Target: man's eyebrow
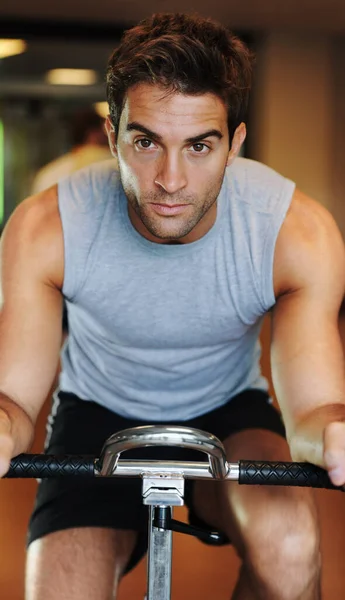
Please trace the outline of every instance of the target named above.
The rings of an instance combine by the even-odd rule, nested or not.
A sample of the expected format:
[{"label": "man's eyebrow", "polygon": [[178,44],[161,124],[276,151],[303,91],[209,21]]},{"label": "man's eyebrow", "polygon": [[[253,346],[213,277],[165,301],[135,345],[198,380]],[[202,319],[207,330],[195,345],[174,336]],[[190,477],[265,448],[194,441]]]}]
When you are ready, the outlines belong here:
[{"label": "man's eyebrow", "polygon": [[[146,135],[150,138],[158,141],[162,141],[162,137],[157,133],[152,131],[146,127],[135,121],[127,124],[126,131],[138,131]],[[194,144],[199,142],[209,137],[216,137],[219,139],[223,139],[223,134],[217,129],[212,129],[195,136],[188,138],[184,141],[189,144]]]},{"label": "man's eyebrow", "polygon": [[159,134],[152,131],[146,127],[137,122],[134,121],[127,124],[126,130],[129,131],[138,131],[146,135],[150,138],[151,138],[161,142],[162,138]]},{"label": "man's eyebrow", "polygon": [[216,129],[212,129],[205,132],[196,136],[185,139],[186,143],[193,144],[197,143],[209,137],[217,137],[218,139],[222,139],[223,135],[220,131]]}]

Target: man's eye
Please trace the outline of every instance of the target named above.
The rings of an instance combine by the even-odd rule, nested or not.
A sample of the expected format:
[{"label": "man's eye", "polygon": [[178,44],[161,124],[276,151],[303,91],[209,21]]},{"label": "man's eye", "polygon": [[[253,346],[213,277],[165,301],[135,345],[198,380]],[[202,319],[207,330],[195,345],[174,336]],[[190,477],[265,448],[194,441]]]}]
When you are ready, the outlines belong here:
[{"label": "man's eye", "polygon": [[138,140],[135,142],[138,147],[142,149],[146,149],[150,148],[152,144],[151,140],[144,138],[139,140]]},{"label": "man's eye", "polygon": [[206,144],[202,143],[196,143],[192,145],[192,147],[193,151],[197,153],[204,153],[208,151],[209,149],[209,148]]}]

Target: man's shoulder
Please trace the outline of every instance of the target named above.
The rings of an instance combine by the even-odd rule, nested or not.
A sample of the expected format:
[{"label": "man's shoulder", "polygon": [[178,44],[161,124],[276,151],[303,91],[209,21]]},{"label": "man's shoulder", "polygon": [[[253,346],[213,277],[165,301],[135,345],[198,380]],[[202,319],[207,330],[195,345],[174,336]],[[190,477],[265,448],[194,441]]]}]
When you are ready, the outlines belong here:
[{"label": "man's shoulder", "polygon": [[58,191],[58,200],[59,208],[64,226],[70,221],[72,215],[82,217],[88,215],[88,222],[90,227],[90,215],[97,220],[104,214],[104,210],[111,204],[116,204],[121,195],[122,189],[119,174],[116,168],[116,164],[114,160],[108,160],[89,165],[60,180],[57,187]]},{"label": "man's shoulder", "polygon": [[[118,172],[115,159],[109,157],[109,153],[103,148],[98,153],[91,152],[87,148],[85,152],[81,152],[76,156],[71,152],[57,158],[40,169],[36,175],[32,187],[33,193],[37,193],[68,178],[76,179],[80,178],[81,181],[86,181],[88,178],[95,177],[99,179],[108,179]],[[81,178],[78,174],[82,171]]]},{"label": "man's shoulder", "polygon": [[319,202],[302,192],[300,189],[296,188],[293,195],[291,203],[284,222],[284,228],[281,232],[283,237],[285,235],[290,238],[292,237],[308,245],[312,245],[317,242],[322,238],[332,237],[338,229],[333,217],[327,208]]},{"label": "man's shoulder", "polygon": [[114,159],[106,159],[108,160],[97,161],[82,167],[64,178],[65,181],[69,181],[73,184],[82,186],[83,185],[95,185],[100,186],[115,185],[119,185],[120,181],[116,163]]},{"label": "man's shoulder", "polygon": [[263,213],[274,214],[281,209],[285,211],[285,206],[289,204],[293,195],[295,188],[295,183],[283,175],[272,168],[260,162],[247,158],[239,157],[226,169],[226,179],[228,188],[233,190],[236,196],[237,201],[240,201],[242,206],[247,206],[252,210]]},{"label": "man's shoulder", "polygon": [[23,229],[22,233],[33,239],[37,239],[42,234],[50,228],[56,230],[59,226],[60,219],[58,207],[57,192],[57,187],[54,185],[47,189],[31,196],[21,202],[12,214],[7,225],[11,225],[15,228]]},{"label": "man's shoulder", "polygon": [[52,261],[52,267],[56,262],[60,263],[63,259],[63,240],[61,222],[58,207],[56,186],[23,200],[12,214],[6,225],[2,238],[2,246],[4,253],[14,260],[20,259],[29,264],[31,260],[36,260],[40,264],[46,263],[48,259]]},{"label": "man's shoulder", "polygon": [[227,173],[230,177],[244,180],[248,183],[265,184],[268,182],[275,183],[281,182],[287,180],[286,176],[269,166],[253,159],[241,157],[237,157],[231,165],[227,169]]},{"label": "man's shoulder", "polygon": [[284,293],[294,288],[299,289],[315,277],[322,280],[322,273],[326,273],[325,281],[332,272],[338,272],[337,279],[343,278],[345,262],[344,243],[336,222],[330,212],[318,202],[296,189],[292,201],[278,236],[275,257],[275,270],[276,274],[275,285],[277,292]]}]

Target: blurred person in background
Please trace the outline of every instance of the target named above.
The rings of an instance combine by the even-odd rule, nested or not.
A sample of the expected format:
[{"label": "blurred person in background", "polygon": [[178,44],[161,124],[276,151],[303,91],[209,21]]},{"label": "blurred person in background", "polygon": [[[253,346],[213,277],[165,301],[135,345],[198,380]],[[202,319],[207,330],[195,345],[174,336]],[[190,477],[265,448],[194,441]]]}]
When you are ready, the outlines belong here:
[{"label": "blurred person in background", "polygon": [[92,163],[106,160],[111,158],[107,137],[104,128],[104,119],[93,108],[88,108],[77,111],[72,119],[70,134],[72,146],[71,150],[66,154],[57,158],[41,168],[37,173],[34,179],[32,187],[32,194],[35,194],[48,188],[67,176]]}]

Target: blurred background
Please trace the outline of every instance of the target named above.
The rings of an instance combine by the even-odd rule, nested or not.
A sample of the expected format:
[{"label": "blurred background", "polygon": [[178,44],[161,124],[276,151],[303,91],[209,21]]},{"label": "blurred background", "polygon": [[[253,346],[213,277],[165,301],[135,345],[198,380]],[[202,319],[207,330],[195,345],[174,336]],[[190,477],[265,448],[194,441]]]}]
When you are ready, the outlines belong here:
[{"label": "blurred background", "polygon": [[[214,0],[210,2],[202,0],[99,0],[93,3],[80,0],[61,0],[44,3],[40,0],[0,0],[0,229],[4,226],[15,206],[31,193],[37,184],[37,172],[48,163],[75,150],[72,124],[76,114],[91,108],[100,115],[106,115],[104,76],[107,60],[125,28],[156,11],[193,11],[216,18],[243,38],[256,53],[255,79],[248,118],[248,136],[244,151],[245,155],[269,165],[295,181],[302,190],[326,206],[333,214],[341,230],[345,235],[345,159],[345,0],[290,0],[284,3],[273,0]],[[232,548],[213,549],[185,536],[175,534],[173,599],[228,600],[237,574],[238,562]],[[25,545],[26,526],[32,506],[36,482],[2,481],[0,486],[0,596],[5,600],[23,600]],[[345,593],[345,499],[340,493],[317,492],[322,532],[323,572],[323,599],[328,600],[343,600]],[[141,599],[145,588],[145,565],[143,561],[123,582],[120,591],[120,600]],[[269,322],[265,322],[262,336],[264,373],[270,378],[268,350]],[[49,398],[40,418],[34,450],[42,450],[45,420],[49,406]],[[54,162],[55,172],[72,166]],[[91,146],[103,145],[92,138]],[[182,508],[177,516],[185,518]]]}]

